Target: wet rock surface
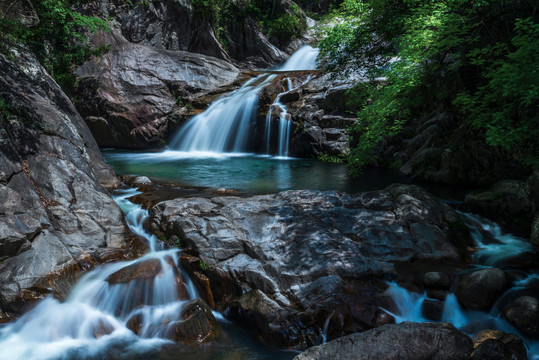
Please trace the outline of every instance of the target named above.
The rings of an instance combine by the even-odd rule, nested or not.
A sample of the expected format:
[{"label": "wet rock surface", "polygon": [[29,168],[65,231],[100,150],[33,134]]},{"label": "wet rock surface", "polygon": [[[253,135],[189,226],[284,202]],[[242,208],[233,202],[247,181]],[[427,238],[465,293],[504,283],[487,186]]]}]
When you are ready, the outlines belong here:
[{"label": "wet rock surface", "polygon": [[521,296],[503,309],[503,313],[510,323],[514,325],[518,330],[527,335],[534,338],[539,338],[539,301],[537,298],[530,296]]},{"label": "wet rock surface", "polygon": [[205,344],[210,343],[218,339],[222,333],[222,329],[212,313],[208,305],[202,299],[196,299],[184,305],[182,311],[181,320],[168,325],[168,328],[165,336],[170,339],[183,344],[192,345]]},{"label": "wet rock surface", "polygon": [[485,330],[480,332],[473,337],[474,347],[474,351],[472,352],[471,359],[476,360],[504,359],[525,360],[528,358],[526,348],[522,340],[518,336],[500,331],[496,330]]},{"label": "wet rock surface", "polygon": [[469,359],[473,344],[470,338],[448,323],[437,324],[429,323],[420,324],[414,323],[403,323],[398,325],[387,325],[361,333],[349,335],[309,349],[294,358],[294,360],[320,360],[331,359],[354,360],[370,359],[421,360],[465,360]]},{"label": "wet rock surface", "polygon": [[195,94],[208,92],[231,83],[238,77],[239,70],[227,62],[212,57],[181,51],[160,50],[152,47],[128,42],[119,33],[112,31],[111,34],[102,34],[93,41],[97,44],[108,44],[112,46],[111,50],[102,56],[87,62],[77,70],[77,75],[81,80],[77,95],[80,100],[77,105],[100,147],[130,148],[135,149],[162,148],[167,137],[190,117],[190,99]]},{"label": "wet rock surface", "polygon": [[[302,73],[293,73],[284,75],[276,80],[274,84],[263,91],[273,99],[279,93],[288,90],[286,78],[290,78],[295,87],[306,81],[309,76],[314,79],[297,88],[281,96],[281,101],[287,108],[294,129],[290,145],[290,155],[295,157],[316,158],[324,156],[329,156],[337,158],[345,156],[349,152],[350,148],[346,129],[358,119],[352,113],[358,110],[349,104],[351,97],[347,92],[353,86],[348,83],[340,83],[330,79],[329,75],[321,76],[317,73],[306,72]],[[273,120],[277,129],[279,113],[274,111]],[[264,104],[264,93],[261,97]],[[264,113],[268,111],[262,109]]]},{"label": "wet rock surface", "polygon": [[182,198],[163,202],[153,207],[151,228],[159,234],[174,235],[202,261],[199,270],[195,261],[191,261],[191,272],[202,271],[209,279],[217,308],[228,309],[228,315],[252,324],[258,322],[268,324],[256,328],[280,346],[306,346],[318,343],[325,321],[331,315],[331,322],[341,322],[335,329],[334,337],[376,326],[379,316],[378,301],[386,287],[383,275],[395,272],[395,264],[414,261],[463,261],[469,239],[466,231],[461,229],[459,216],[445,204],[433,198],[421,188],[413,186],[394,185],[383,191],[352,195],[338,192],[290,191],[272,195],[248,197]]},{"label": "wet rock surface", "polygon": [[105,259],[125,258],[127,254],[121,249],[126,245],[122,212],[104,188],[119,184],[112,171],[104,162],[97,146],[84,122],[64,93],[39,64],[36,58],[24,49],[15,47],[5,51],[11,55],[0,53],[0,91],[8,109],[0,114],[0,215],[0,305],[4,310],[17,312],[22,304],[52,292],[62,294],[77,277],[76,273],[91,267]]},{"label": "wet rock surface", "polygon": [[502,269],[494,268],[487,268],[470,273],[465,275],[460,278],[457,286],[456,295],[459,301],[468,309],[481,310],[488,310],[500,295],[501,296],[508,286],[508,282],[505,274]]}]

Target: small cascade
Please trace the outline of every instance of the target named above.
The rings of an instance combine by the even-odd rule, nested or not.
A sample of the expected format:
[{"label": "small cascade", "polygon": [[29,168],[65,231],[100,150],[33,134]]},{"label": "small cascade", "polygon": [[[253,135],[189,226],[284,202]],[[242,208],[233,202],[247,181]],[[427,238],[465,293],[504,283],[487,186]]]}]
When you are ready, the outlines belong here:
[{"label": "small cascade", "polygon": [[[278,75],[267,73],[250,80],[239,89],[222,97],[210,104],[207,110],[188,121],[171,141],[169,146],[177,151],[190,153],[194,155],[202,153],[240,153],[250,151],[249,142],[252,138],[255,131],[256,115],[258,111],[258,96],[261,90],[274,81]],[[318,50],[307,45],[301,48],[289,58],[287,62],[276,71],[312,70],[316,69]],[[283,141],[279,145],[279,154],[284,157],[288,152],[288,142],[284,139],[289,137],[291,128],[290,121],[283,122],[282,126],[280,125]],[[269,149],[270,132],[266,136],[266,148]],[[284,118],[288,118],[285,113]]]},{"label": "small cascade", "polygon": [[266,149],[265,151],[269,156],[271,153],[272,133],[272,117],[275,109],[279,110],[278,140],[277,143],[278,144],[277,153],[278,157],[289,157],[289,146],[292,129],[292,122],[288,113],[288,109],[280,100],[282,96],[301,87],[309,82],[313,76],[309,76],[304,80],[294,87],[292,79],[288,78],[285,79],[286,83],[286,87],[284,92],[278,94],[273,104],[270,105],[268,113],[266,117],[265,130]]},{"label": "small cascade", "polygon": [[467,213],[459,212],[466,224],[478,249],[473,255],[474,262],[479,265],[494,266],[498,266],[503,264],[507,261],[527,252],[533,252],[533,249],[529,241],[511,234],[503,232],[498,224],[489,220],[473,214]]},{"label": "small cascade", "polygon": [[[539,341],[530,338],[522,334],[506,320],[502,314],[502,309],[512,301],[521,296],[529,294],[537,294],[539,290],[539,276],[538,272],[526,273],[513,270],[513,286],[500,296],[488,312],[463,309],[454,293],[450,293],[446,296],[443,306],[443,312],[440,320],[449,322],[467,334],[472,335],[484,329],[495,329],[519,335],[528,346],[528,355],[530,359],[539,360]],[[499,225],[481,217],[466,213],[460,213],[469,229],[478,248],[472,258],[478,267],[499,266],[528,252],[532,251],[531,245],[526,240],[507,233],[503,233]],[[422,310],[426,301],[437,301],[427,297],[425,293],[421,294],[408,291],[394,282],[390,282],[386,293],[393,301],[397,309],[395,313],[382,309],[393,316],[398,324],[405,321],[420,322],[433,321],[424,317]]]},{"label": "small cascade", "polygon": [[[0,346],[2,353],[1,359],[39,359],[62,358],[63,354],[73,353],[77,349],[89,347],[97,352],[102,350],[114,343],[135,343],[139,346],[151,345],[164,340],[170,324],[179,318],[182,307],[185,303],[198,297],[193,284],[180,267],[176,249],[163,250],[157,239],[143,229],[144,220],[148,217],[148,212],[126,199],[138,193],[134,189],[117,191],[114,198],[125,213],[127,222],[131,230],[147,240],[151,251],[137,260],[102,265],[82,277],[64,302],[48,297],[15,322],[0,329]],[[128,322],[135,318],[137,323],[136,336],[133,328]],[[150,273],[154,276],[136,276],[136,273]],[[83,353],[88,356],[88,348]]]}]

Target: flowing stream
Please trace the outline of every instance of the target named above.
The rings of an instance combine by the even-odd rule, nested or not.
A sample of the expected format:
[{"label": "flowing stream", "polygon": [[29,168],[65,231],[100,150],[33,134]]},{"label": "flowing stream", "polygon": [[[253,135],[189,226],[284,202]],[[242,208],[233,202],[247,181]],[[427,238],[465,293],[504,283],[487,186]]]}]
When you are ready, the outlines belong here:
[{"label": "flowing stream", "polygon": [[[237,90],[223,96],[209,105],[207,110],[189,120],[169,143],[170,148],[195,156],[202,154],[242,153],[250,150],[250,142],[256,129],[256,117],[258,110],[259,93],[276,79],[278,75],[274,73],[264,73],[250,80]],[[289,58],[285,64],[276,70],[282,72],[300,70],[316,70],[318,50],[305,45]],[[287,156],[291,129],[291,122],[285,117],[281,120],[279,136],[279,156]],[[270,109],[276,106],[284,107],[278,102],[279,95],[275,103]],[[268,142],[271,138],[268,128],[267,133]],[[288,88],[284,92],[292,90]],[[269,149],[269,143],[265,146]]]},{"label": "flowing stream", "polygon": [[[489,312],[477,311],[463,309],[460,305],[455,294],[450,292],[443,303],[443,310],[440,321],[449,322],[467,334],[472,335],[484,329],[495,329],[519,335],[527,346],[529,360],[539,360],[539,341],[528,337],[522,334],[501,316],[502,308],[521,295],[539,294],[539,271],[535,269],[529,273],[518,272],[514,275],[513,286],[509,289],[498,299]],[[473,257],[476,269],[494,266],[502,267],[508,264],[512,264],[512,260],[532,251],[531,245],[526,240],[507,233],[502,232],[499,225],[481,217],[467,213],[460,213],[469,229],[475,242],[477,249]],[[428,298],[427,294],[410,291],[391,281],[386,292],[392,299],[397,308],[396,312],[385,311],[394,316],[397,323],[406,321],[419,322],[425,322],[432,321],[425,312],[425,301],[438,302],[438,300]]]},{"label": "flowing stream", "polygon": [[[78,282],[65,301],[59,301],[49,296],[15,322],[0,328],[0,360],[97,359],[175,359],[179,350],[186,354],[181,359],[197,359],[210,358],[232,353],[240,359],[290,359],[295,354],[267,349],[252,340],[227,339],[228,343],[201,351],[183,348],[166,351],[166,346],[175,346],[172,342],[166,339],[166,334],[180,317],[183,305],[199,296],[190,279],[181,269],[177,258],[178,249],[164,250],[161,241],[144,230],[143,224],[149,213],[127,199],[139,193],[134,189],[115,191],[114,199],[123,210],[130,230],[147,241],[150,251],[140,259],[102,265],[84,275]],[[159,269],[157,276],[145,278],[129,278],[123,281],[121,271],[148,263]],[[137,335],[130,329],[129,320],[136,319],[138,323]],[[184,285],[184,294],[178,292],[178,282],[180,278]],[[226,326],[231,326],[219,313],[213,313]],[[232,329],[232,333],[239,331]]]}]

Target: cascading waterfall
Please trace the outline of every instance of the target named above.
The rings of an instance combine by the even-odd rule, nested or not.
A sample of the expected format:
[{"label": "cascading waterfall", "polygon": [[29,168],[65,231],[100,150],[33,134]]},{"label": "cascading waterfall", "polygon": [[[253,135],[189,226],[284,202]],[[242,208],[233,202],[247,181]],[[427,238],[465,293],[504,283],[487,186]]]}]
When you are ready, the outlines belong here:
[{"label": "cascading waterfall", "polygon": [[[83,276],[63,303],[48,297],[15,322],[0,329],[0,339],[1,359],[39,359],[62,358],[68,353],[74,358],[80,358],[75,353],[81,350],[81,357],[90,355],[116,343],[136,344],[140,347],[155,345],[155,342],[165,342],[164,337],[171,323],[178,319],[183,305],[188,301],[198,297],[192,282],[181,270],[177,257],[178,250],[162,250],[162,246],[155,237],[144,230],[142,224],[148,216],[147,211],[126,199],[138,193],[132,189],[117,192],[114,198],[125,213],[130,229],[147,240],[151,250],[148,254],[136,260],[103,265]],[[129,268],[139,266],[145,263],[153,265],[158,275],[150,278],[121,280],[112,281],[116,274]],[[137,337],[128,327],[128,321],[136,316],[141,325]],[[178,291],[178,282],[180,278],[185,290],[181,297]]]},{"label": "cascading waterfall", "polygon": [[[462,331],[471,335],[481,329],[496,329],[511,333],[518,334],[528,346],[528,355],[531,360],[539,360],[539,341],[529,338],[522,334],[501,316],[501,309],[513,299],[533,288],[539,288],[539,274],[533,273],[531,274],[518,274],[512,288],[506,291],[496,302],[492,307],[489,313],[478,311],[466,310],[461,307],[455,294],[449,293],[444,301],[441,321],[446,321],[451,323]],[[473,257],[478,267],[493,266],[501,264],[508,260],[531,250],[529,242],[513,235],[502,232],[499,225],[475,215],[466,213],[460,213],[468,226],[478,249]],[[393,313],[385,309],[381,309],[392,315],[398,324],[405,321],[420,322],[433,321],[426,318],[422,310],[425,301],[430,300],[425,293],[421,294],[409,291],[394,282],[389,282],[386,293],[392,299],[397,311]]]},{"label": "cascading waterfall", "polygon": [[[262,89],[271,83],[278,75],[267,73],[250,80],[239,89],[222,97],[210,104],[207,110],[189,120],[172,140],[169,147],[182,152],[188,152],[193,154],[224,153],[241,153],[249,150],[249,141],[255,129],[256,116],[258,109],[258,95]],[[318,50],[306,45],[293,54],[283,66],[276,71],[314,70],[317,66],[316,59],[318,54]],[[282,128],[283,137],[290,134],[290,122],[288,121]],[[279,154],[284,156],[288,151],[284,140],[280,146]],[[266,138],[269,139],[269,132]]]},{"label": "cascading waterfall", "polygon": [[273,109],[279,109],[278,143],[277,154],[280,157],[288,157],[289,153],[289,146],[292,127],[292,122],[289,117],[288,109],[280,100],[282,96],[294,90],[295,90],[309,82],[312,78],[312,76],[308,76],[306,80],[300,83],[296,86],[293,85],[293,81],[289,78],[286,78],[287,88],[284,92],[278,94],[273,104],[270,105],[268,113],[266,117],[265,131],[266,147],[266,154],[271,154],[271,143],[272,138],[271,134]]}]

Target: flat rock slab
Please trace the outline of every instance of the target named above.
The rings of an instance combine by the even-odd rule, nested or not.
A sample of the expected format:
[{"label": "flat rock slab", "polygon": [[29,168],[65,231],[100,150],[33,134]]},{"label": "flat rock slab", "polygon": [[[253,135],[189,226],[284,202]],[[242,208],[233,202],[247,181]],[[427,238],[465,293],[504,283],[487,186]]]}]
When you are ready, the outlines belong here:
[{"label": "flat rock slab", "polygon": [[468,360],[474,344],[471,339],[448,323],[439,324],[431,323],[418,324],[414,323],[403,323],[398,325],[387,325],[361,333],[349,335],[321,345],[310,348],[303,353],[295,357],[294,360],[324,360],[329,359],[352,360],[382,359],[387,360]]},{"label": "flat rock slab", "polygon": [[[312,320],[312,327],[322,328],[327,316],[334,311],[336,319],[341,319],[347,331],[369,328],[378,325],[375,299],[383,293],[385,285],[382,280],[384,275],[395,271],[395,265],[413,261],[462,261],[470,238],[457,215],[450,207],[416,186],[393,185],[385,190],[354,195],[338,192],[304,191],[288,191],[277,194],[251,197],[180,198],[160,203],[152,209],[152,229],[158,233],[179,237],[184,245],[193,249],[206,265],[209,278],[215,281],[209,286],[222,293],[222,287],[215,279],[219,278],[238,284],[245,296],[252,297],[251,291],[258,290],[264,294],[255,296],[265,301],[230,300],[231,296],[214,296],[217,306],[228,307],[252,323],[254,314],[260,315],[271,324],[268,332],[280,332],[283,328],[301,326]],[[272,342],[289,345],[316,343],[315,339],[292,340],[293,336],[284,335],[281,339]],[[270,307],[285,309],[282,316],[275,316],[264,310]],[[310,317],[308,321],[304,318],[299,326],[297,322],[299,314]],[[326,313],[319,319],[316,314],[321,311]]]}]

